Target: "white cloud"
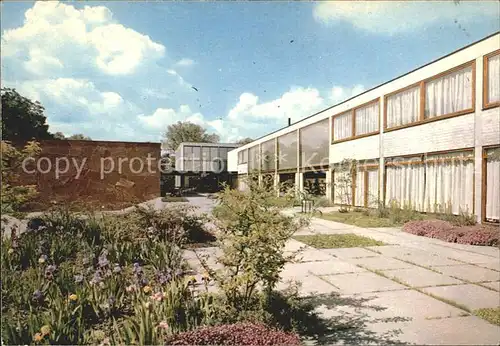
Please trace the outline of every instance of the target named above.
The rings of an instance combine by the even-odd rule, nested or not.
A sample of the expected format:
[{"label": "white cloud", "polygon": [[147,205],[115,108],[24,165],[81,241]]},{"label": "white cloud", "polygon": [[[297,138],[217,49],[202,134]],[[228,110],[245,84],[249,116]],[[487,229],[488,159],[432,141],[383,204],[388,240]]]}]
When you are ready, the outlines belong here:
[{"label": "white cloud", "polygon": [[189,86],[189,82],[188,84],[184,79],[177,71],[172,69],[168,69],[166,72],[171,75],[177,77],[178,81],[181,86]]},{"label": "white cloud", "polygon": [[187,58],[184,58],[180,60],[174,65],[181,66],[191,66],[195,64],[195,61],[191,59]]},{"label": "white cloud", "polygon": [[4,31],[2,35],[2,56],[22,60],[26,69],[39,75],[49,75],[56,69],[66,68],[71,69],[79,68],[82,64],[90,63],[104,73],[112,75],[123,75],[132,73],[143,64],[163,57],[165,50],[164,46],[151,40],[149,36],[139,33],[112,20],[112,13],[104,6],[86,6],[82,9],[77,9],[73,6],[53,1],[35,2],[33,7],[25,12],[25,21],[21,27]]},{"label": "white cloud", "polygon": [[30,98],[41,101],[51,101],[61,105],[70,106],[78,106],[86,108],[92,114],[103,114],[117,111],[126,103],[118,93],[110,91],[99,91],[91,81],[84,79],[59,78],[55,79],[46,79],[27,81],[13,84],[18,89],[20,93]]},{"label": "white cloud", "polygon": [[408,1],[325,1],[316,3],[313,12],[313,16],[317,21],[327,24],[342,21],[350,22],[353,26],[366,31],[385,34],[391,34],[424,28],[434,23],[447,23],[454,22],[463,24],[469,22],[473,19],[486,16],[497,18],[500,14],[500,8],[497,1],[464,1],[457,3],[450,1],[435,2],[431,1],[416,2]]},{"label": "white cloud", "polygon": [[155,110],[153,114],[149,115],[139,115],[138,118],[141,123],[148,128],[157,130],[161,131],[165,130],[167,126],[180,121],[187,121],[204,126],[205,124],[204,116],[200,112],[193,113],[188,105],[181,105],[177,111],[171,108],[159,108]]},{"label": "white cloud", "polygon": [[329,96],[329,100],[333,103],[338,103],[355,96],[365,91],[365,89],[363,85],[356,85],[351,88],[347,87],[335,86],[332,88]]}]

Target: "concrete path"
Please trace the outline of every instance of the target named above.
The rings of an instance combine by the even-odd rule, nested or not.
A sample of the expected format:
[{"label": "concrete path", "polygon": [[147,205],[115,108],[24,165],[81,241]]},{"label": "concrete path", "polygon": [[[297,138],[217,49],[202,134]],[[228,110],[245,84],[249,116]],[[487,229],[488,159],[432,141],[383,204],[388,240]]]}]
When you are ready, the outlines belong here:
[{"label": "concrete path", "polygon": [[[500,306],[500,256],[499,248],[461,245],[404,233],[396,228],[364,228],[313,218],[310,226],[297,232],[302,235],[321,234],[341,234],[352,233],[381,241],[388,245],[360,248],[316,249],[296,240],[290,240],[284,251],[291,252],[301,250],[296,262],[286,264],[281,276],[282,280],[278,288],[285,289],[293,282],[300,284],[299,293],[317,306],[316,310],[324,319],[324,324],[331,327],[305,341],[308,345],[355,344],[389,344],[498,345],[500,341],[500,328],[474,315],[474,311],[481,308],[494,308]],[[185,255],[199,277],[202,270],[196,255],[204,256],[213,265],[217,265],[214,259],[219,251],[216,247],[186,251]]]},{"label": "concrete path", "polygon": [[[310,226],[298,233],[305,234],[339,234],[352,233],[381,241],[388,245],[361,248],[315,249],[294,240],[289,243],[290,250],[304,246],[299,263],[287,264],[282,275],[284,281],[291,279],[302,283],[301,295],[313,297],[331,297],[317,308],[324,317],[333,321],[347,323],[353,328],[349,334],[332,334],[334,343],[367,343],[371,344],[402,343],[431,344],[500,344],[500,328],[474,315],[476,309],[500,307],[500,254],[498,248],[460,245],[408,234],[394,228],[381,228],[367,229],[314,218]],[[320,344],[322,340],[311,340],[310,344]]]}]

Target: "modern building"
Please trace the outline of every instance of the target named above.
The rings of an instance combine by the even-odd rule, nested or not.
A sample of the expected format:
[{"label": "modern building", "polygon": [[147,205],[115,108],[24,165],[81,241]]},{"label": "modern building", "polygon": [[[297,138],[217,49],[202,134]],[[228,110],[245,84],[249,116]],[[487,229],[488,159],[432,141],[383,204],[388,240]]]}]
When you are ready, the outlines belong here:
[{"label": "modern building", "polygon": [[[445,208],[456,214],[464,212],[475,214],[479,221],[498,221],[500,216],[500,34],[497,33],[360,94],[238,148],[228,153],[228,167],[242,177],[253,171],[261,176],[266,173],[274,175],[276,182],[290,181],[298,191],[306,190],[323,195],[336,203],[343,203],[343,189],[340,180],[345,174],[340,164],[344,159],[356,160],[357,164],[352,174],[352,183],[347,192],[350,204],[367,207],[375,206],[378,201],[387,204],[394,201],[424,212],[433,212]],[[244,180],[240,179],[239,188],[245,189]]]},{"label": "modern building", "polygon": [[233,143],[205,143],[185,142],[180,144],[175,153],[175,186],[182,188],[195,188],[200,191],[217,191],[220,187],[221,183],[233,184],[237,173],[228,171],[228,152],[241,145]]}]

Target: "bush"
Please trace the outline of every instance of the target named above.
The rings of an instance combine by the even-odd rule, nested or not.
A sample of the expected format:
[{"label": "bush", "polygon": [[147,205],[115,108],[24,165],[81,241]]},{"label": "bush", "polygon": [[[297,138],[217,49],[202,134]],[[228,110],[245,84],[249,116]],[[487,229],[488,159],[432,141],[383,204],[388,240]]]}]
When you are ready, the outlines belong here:
[{"label": "bush", "polygon": [[191,331],[178,334],[168,338],[166,343],[170,345],[262,345],[301,345],[299,336],[294,333],[290,333],[272,329],[262,324],[244,323],[237,323],[235,324],[223,325],[219,326],[205,327]]},{"label": "bush", "polygon": [[425,220],[421,221],[414,221],[408,222],[403,226],[402,231],[420,236],[424,236],[438,239],[449,242],[456,243],[473,245],[494,246],[500,244],[500,229],[497,227],[485,225],[464,226],[460,227],[454,226],[449,222],[441,220]]}]

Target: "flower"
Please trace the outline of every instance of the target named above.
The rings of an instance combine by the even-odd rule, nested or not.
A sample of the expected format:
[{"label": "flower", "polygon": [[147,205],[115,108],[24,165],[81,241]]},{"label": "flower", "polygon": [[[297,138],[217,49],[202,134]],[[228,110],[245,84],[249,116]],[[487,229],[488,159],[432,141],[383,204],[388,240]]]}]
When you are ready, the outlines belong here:
[{"label": "flower", "polygon": [[194,285],[197,281],[195,277],[193,276],[191,276],[187,281],[188,284],[192,284]]},{"label": "flower", "polygon": [[121,266],[120,268],[119,264],[115,264],[115,266],[113,270],[114,273],[120,273],[121,271]]},{"label": "flower", "polygon": [[42,335],[44,336],[50,334],[51,330],[49,325],[46,325],[42,326],[40,330]]},{"label": "flower", "polygon": [[50,265],[46,267],[45,272],[45,276],[48,278],[52,278],[54,272],[56,271],[57,267],[54,265]]},{"label": "flower", "polygon": [[8,253],[10,255],[14,253],[14,249],[13,248],[9,248]]},{"label": "flower", "polygon": [[130,285],[126,287],[126,292],[134,292],[136,290],[136,286],[134,285]]},{"label": "flower", "polygon": [[109,262],[106,256],[107,255],[103,255],[98,258],[98,266],[102,268],[108,266]]},{"label": "flower", "polygon": [[38,289],[34,291],[32,296],[33,300],[38,301],[42,301],[44,297],[42,292]]},{"label": "flower", "polygon": [[143,287],[143,292],[146,293],[150,293],[152,289],[151,288],[149,285],[147,285]]},{"label": "flower", "polygon": [[79,297],[75,294],[71,294],[70,296],[69,294],[69,300],[72,301],[76,301],[78,298]]},{"label": "flower", "polygon": [[38,260],[38,263],[41,264],[45,263],[47,259],[47,256],[46,255],[42,255]]},{"label": "flower", "polygon": [[153,294],[151,298],[156,301],[162,301],[162,300],[164,296],[162,292],[157,292]]},{"label": "flower", "polygon": [[78,284],[78,283],[82,283],[84,279],[84,276],[82,275],[75,275],[74,278],[74,282]]},{"label": "flower", "polygon": [[40,333],[36,333],[33,338],[33,339],[35,342],[39,342],[43,339],[43,335]]},{"label": "flower", "polygon": [[98,284],[102,282],[102,279],[99,273],[100,272],[95,272],[92,279],[90,280],[90,284],[95,285],[93,284]]},{"label": "flower", "polygon": [[164,329],[168,329],[169,327],[168,323],[165,321],[161,321],[158,326],[159,328]]}]

